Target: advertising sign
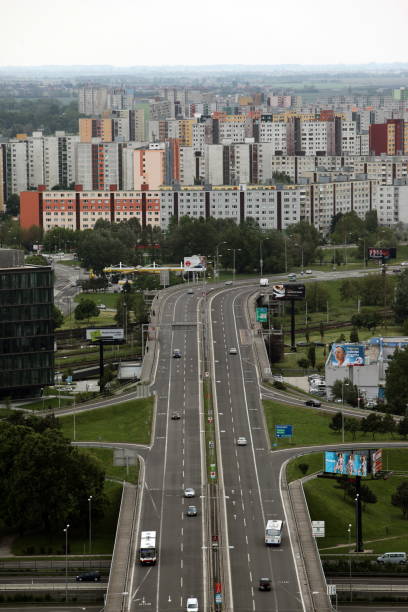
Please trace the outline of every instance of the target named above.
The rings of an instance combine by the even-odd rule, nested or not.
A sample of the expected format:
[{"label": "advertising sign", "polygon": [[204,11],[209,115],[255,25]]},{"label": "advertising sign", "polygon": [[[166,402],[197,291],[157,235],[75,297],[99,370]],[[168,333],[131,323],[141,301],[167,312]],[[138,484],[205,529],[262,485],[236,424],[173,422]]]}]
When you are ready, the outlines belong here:
[{"label": "advertising sign", "polygon": [[111,341],[116,342],[120,342],[124,341],[124,330],[119,328],[112,328],[108,329],[86,329],[86,339],[95,342],[99,342],[100,340],[108,342]]},{"label": "advertising sign", "polygon": [[184,271],[190,271],[188,270],[197,271],[202,271],[206,270],[207,265],[205,256],[194,255],[189,257],[184,257],[183,264]]},{"label": "advertising sign", "polygon": [[363,345],[351,344],[333,344],[331,354],[331,365],[336,367],[349,366],[361,366],[365,365],[365,349]]},{"label": "advertising sign", "polygon": [[301,300],[305,299],[305,285],[301,284],[277,284],[272,286],[272,295],[273,299],[282,300]]},{"label": "advertising sign", "polygon": [[382,449],[378,449],[371,451],[371,470],[374,475],[382,471]]},{"label": "advertising sign", "polygon": [[268,314],[268,309],[265,307],[260,307],[256,308],[256,321],[259,322],[267,322]]},{"label": "advertising sign", "polygon": [[396,259],[396,248],[394,247],[387,248],[377,247],[369,247],[368,250],[368,259]]},{"label": "advertising sign", "polygon": [[369,455],[370,451],[360,450],[362,451],[342,451],[338,452],[334,451],[325,451],[325,464],[324,471],[330,473],[341,475],[354,476],[367,476],[369,472]]},{"label": "advertising sign", "polygon": [[277,438],[292,437],[293,433],[293,426],[291,425],[275,425],[275,435]]}]

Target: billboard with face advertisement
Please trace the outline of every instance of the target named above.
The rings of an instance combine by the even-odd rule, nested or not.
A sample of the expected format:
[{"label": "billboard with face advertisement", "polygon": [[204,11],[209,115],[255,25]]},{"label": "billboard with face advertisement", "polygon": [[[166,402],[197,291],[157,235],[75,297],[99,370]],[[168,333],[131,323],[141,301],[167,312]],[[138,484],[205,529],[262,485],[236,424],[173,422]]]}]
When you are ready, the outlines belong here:
[{"label": "billboard with face advertisement", "polygon": [[365,348],[363,345],[351,344],[333,344],[331,354],[331,365],[336,367],[349,366],[361,366],[365,365]]},{"label": "billboard with face advertisement", "polygon": [[368,247],[368,259],[396,259],[396,248],[394,247],[387,248],[379,247]]}]

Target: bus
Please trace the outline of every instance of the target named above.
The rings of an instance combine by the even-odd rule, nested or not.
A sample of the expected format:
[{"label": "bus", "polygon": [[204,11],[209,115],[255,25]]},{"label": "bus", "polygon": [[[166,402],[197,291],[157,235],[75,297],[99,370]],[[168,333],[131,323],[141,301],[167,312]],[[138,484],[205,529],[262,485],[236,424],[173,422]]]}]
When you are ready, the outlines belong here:
[{"label": "bus", "polygon": [[280,545],[282,536],[283,522],[282,520],[268,520],[266,525],[265,536],[265,545]]},{"label": "bus", "polygon": [[157,556],[156,541],[156,531],[142,531],[141,536],[139,554],[139,560],[142,565],[155,565]]}]

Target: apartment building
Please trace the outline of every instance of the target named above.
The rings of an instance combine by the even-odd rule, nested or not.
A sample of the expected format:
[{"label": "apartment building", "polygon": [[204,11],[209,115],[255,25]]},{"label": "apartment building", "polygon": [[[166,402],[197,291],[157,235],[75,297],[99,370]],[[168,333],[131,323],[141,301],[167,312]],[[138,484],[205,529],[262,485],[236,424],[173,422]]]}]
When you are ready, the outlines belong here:
[{"label": "apartment building", "polygon": [[78,109],[80,114],[91,115],[98,115],[108,108],[107,104],[108,98],[108,88],[104,87],[84,87],[79,89],[78,96]]},{"label": "apartment building", "polygon": [[122,184],[122,174],[121,170],[122,152],[123,145],[121,143],[109,142],[81,142],[77,144],[76,169],[76,182],[88,190],[107,190],[112,183],[121,188]]},{"label": "apartment building", "polygon": [[408,155],[408,122],[403,119],[389,119],[386,123],[378,124],[373,124],[369,126],[369,146],[370,154],[375,155]]}]

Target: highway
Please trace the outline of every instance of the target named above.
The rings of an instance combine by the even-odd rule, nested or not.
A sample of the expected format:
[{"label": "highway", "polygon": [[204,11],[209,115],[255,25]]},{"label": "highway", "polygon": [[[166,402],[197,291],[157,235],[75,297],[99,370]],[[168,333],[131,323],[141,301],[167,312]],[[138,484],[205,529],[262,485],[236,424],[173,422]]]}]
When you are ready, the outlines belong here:
[{"label": "highway", "polygon": [[[228,525],[228,540],[232,591],[230,595],[233,610],[242,612],[270,610],[293,612],[303,609],[293,558],[289,533],[285,528],[281,546],[273,549],[267,547],[264,542],[266,519],[286,519],[280,498],[279,483],[280,462],[276,462],[270,452],[268,439],[265,431],[263,412],[260,400],[259,385],[252,345],[252,334],[245,317],[245,302],[249,292],[241,290],[225,290],[210,299],[210,321],[212,332],[214,382],[214,398],[218,416],[218,425],[225,493],[225,503]],[[258,591],[259,578],[264,576],[272,578],[273,589],[269,592]],[[243,447],[235,445],[239,436],[247,437],[248,445]],[[229,355],[229,347],[237,347],[238,355]]]},{"label": "highway", "polygon": [[[158,563],[152,567],[143,567],[136,561],[130,587],[131,597],[131,610],[145,605],[158,612],[185,609],[187,596],[198,597],[202,609],[206,610],[206,579],[204,513],[206,476],[204,468],[200,385],[200,360],[199,356],[197,294],[189,295],[185,290],[168,296],[164,304],[159,333],[160,354],[158,359],[154,390],[156,394],[156,416],[153,446],[146,457],[146,467],[142,506],[138,529],[139,535],[142,530],[154,530],[158,533],[159,543]],[[198,507],[198,517],[185,517],[185,509],[191,503]],[[194,499],[184,499],[183,494],[184,487],[194,487],[196,495]],[[174,349],[181,350],[181,358],[176,359],[172,357]],[[180,415],[180,420],[171,420],[171,414],[177,411]]]}]

